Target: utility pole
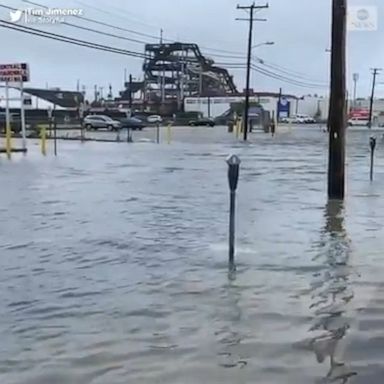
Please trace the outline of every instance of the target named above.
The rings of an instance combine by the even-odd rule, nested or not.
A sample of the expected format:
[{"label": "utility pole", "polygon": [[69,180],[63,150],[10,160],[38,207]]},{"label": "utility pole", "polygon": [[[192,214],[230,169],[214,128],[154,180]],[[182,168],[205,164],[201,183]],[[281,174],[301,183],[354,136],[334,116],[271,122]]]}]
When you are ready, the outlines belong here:
[{"label": "utility pole", "polygon": [[332,37],[331,60],[331,85],[329,115],[329,153],[328,176],[328,195],[329,199],[338,199],[343,200],[345,192],[345,139],[346,117],[346,78],[345,74],[346,66],[346,28],[347,6],[347,0],[333,0],[332,11]]},{"label": "utility pole", "polygon": [[199,96],[202,97],[203,93],[203,68],[201,63],[200,67],[199,80]]},{"label": "utility pole", "polygon": [[248,50],[247,59],[246,84],[245,97],[244,120],[244,141],[248,140],[247,139],[248,129],[249,101],[250,85],[250,70],[251,66],[252,44],[253,22],[256,21],[266,21],[266,19],[254,19],[254,11],[261,9],[269,8],[269,5],[267,4],[263,6],[257,6],[253,3],[249,6],[241,6],[237,5],[237,9],[249,10],[250,12],[249,18],[245,19],[235,19],[238,20],[245,20],[249,22]]},{"label": "utility pole", "polygon": [[370,101],[369,117],[369,121],[368,126],[370,130],[372,127],[373,108],[374,97],[375,91],[376,82],[376,78],[379,73],[382,69],[380,68],[373,68],[372,71],[373,76],[372,89]]},{"label": "utility pole", "polygon": [[98,89],[97,85],[94,85],[94,101],[97,102],[98,100]]},{"label": "utility pole", "polygon": [[353,96],[353,107],[356,108],[357,92],[357,83],[359,79],[359,75],[358,73],[354,73],[353,76],[354,87]]},{"label": "utility pole", "polygon": [[[161,84],[160,89],[161,87],[161,101],[162,105],[164,104],[165,100],[165,67],[164,69],[165,62],[163,61],[161,62],[163,67],[162,74],[160,77]],[[162,46],[163,42],[163,30],[161,27],[160,32],[160,43]]]},{"label": "utility pole", "polygon": [[282,96],[282,88],[279,88],[278,103],[278,105],[276,117],[276,123],[278,126],[280,116],[280,112]]},{"label": "utility pole", "polygon": [[130,73],[129,78],[129,108],[132,109],[132,76]]}]

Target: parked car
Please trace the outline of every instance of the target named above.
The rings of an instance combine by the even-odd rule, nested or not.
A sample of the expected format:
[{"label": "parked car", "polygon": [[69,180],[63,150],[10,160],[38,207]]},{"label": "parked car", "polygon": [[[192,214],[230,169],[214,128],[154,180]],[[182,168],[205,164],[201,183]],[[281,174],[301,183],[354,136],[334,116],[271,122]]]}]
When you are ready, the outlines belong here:
[{"label": "parked car", "polygon": [[316,120],[314,118],[307,115],[297,114],[298,115],[286,118],[281,119],[282,124],[283,123],[302,124],[312,124],[316,123]]},{"label": "parked car", "polygon": [[117,130],[121,128],[121,125],[119,121],[115,120],[114,120],[108,116],[104,115],[89,115],[84,118],[83,122],[83,126],[88,130],[105,128],[111,130]]},{"label": "parked car", "polygon": [[316,122],[316,121],[313,117],[306,115],[302,115],[303,119],[304,117],[304,122],[307,124],[315,124]]},{"label": "parked car", "polygon": [[136,117],[129,117],[131,118],[126,118],[121,120],[120,122],[121,124],[121,128],[126,128],[134,130],[141,130],[146,127],[145,126],[144,122]]},{"label": "parked car", "polygon": [[162,121],[162,117],[158,115],[151,115],[147,117],[147,122],[152,124],[161,123]]},{"label": "parked car", "polygon": [[201,119],[190,120],[188,124],[190,126],[207,126],[214,127],[215,125],[215,124],[214,120],[207,118],[199,118]]}]

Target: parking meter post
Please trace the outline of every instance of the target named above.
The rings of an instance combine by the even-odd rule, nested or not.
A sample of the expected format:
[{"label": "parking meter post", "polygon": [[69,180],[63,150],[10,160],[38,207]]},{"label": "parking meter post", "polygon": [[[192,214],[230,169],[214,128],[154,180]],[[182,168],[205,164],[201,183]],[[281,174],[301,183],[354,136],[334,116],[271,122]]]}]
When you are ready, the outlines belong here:
[{"label": "parking meter post", "polygon": [[370,172],[370,181],[373,181],[373,177],[374,159],[374,153],[376,146],[376,137],[370,137],[370,143],[371,155]]},{"label": "parking meter post", "polygon": [[236,206],[235,207],[236,200],[236,191],[238,183],[239,173],[240,161],[239,157],[235,155],[230,155],[226,161],[228,165],[228,180],[230,192],[230,205],[229,228],[229,271],[231,272],[236,270],[235,263],[235,220]]}]

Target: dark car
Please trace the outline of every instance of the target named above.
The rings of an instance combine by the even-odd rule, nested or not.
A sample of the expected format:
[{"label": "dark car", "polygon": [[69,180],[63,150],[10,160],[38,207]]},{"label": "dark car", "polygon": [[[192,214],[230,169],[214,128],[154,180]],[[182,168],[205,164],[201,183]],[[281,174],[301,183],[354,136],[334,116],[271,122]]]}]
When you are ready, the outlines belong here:
[{"label": "dark car", "polygon": [[[20,133],[21,131],[21,119],[20,115],[12,113],[10,113],[10,121],[11,131],[15,133]],[[0,131],[1,133],[5,133],[6,129],[6,113],[1,112],[0,115]]]},{"label": "dark car", "polygon": [[199,118],[201,119],[190,120],[188,124],[190,126],[207,126],[214,127],[215,125],[215,124],[214,120],[207,118]]},{"label": "dark car", "polygon": [[143,121],[135,117],[131,117],[129,118],[122,119],[120,120],[121,126],[121,128],[126,128],[134,130],[141,130],[146,127]]}]

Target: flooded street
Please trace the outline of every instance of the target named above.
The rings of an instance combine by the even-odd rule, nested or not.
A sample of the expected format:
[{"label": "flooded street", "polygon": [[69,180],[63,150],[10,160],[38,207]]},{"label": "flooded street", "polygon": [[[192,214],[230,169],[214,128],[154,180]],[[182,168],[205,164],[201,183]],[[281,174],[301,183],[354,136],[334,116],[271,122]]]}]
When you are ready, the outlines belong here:
[{"label": "flooded street", "polygon": [[[384,247],[384,144],[380,131],[375,162],[375,181],[369,182],[369,131],[352,129],[347,135],[347,197],[344,205],[326,200],[328,147],[327,135],[318,128],[283,128],[274,139],[262,133],[251,134],[250,143],[239,142],[222,127],[176,130],[171,144],[132,143],[59,142],[59,156],[54,158],[50,142],[48,156],[44,158],[35,142],[26,157],[17,154],[9,163],[3,154],[0,159],[0,299],[2,306],[0,321],[0,382],[10,384],[50,384],[203,383],[238,384],[381,383],[384,372],[384,265],[382,251]],[[225,158],[232,153],[238,154],[242,160],[237,201],[236,277],[227,278],[229,196]]]}]

